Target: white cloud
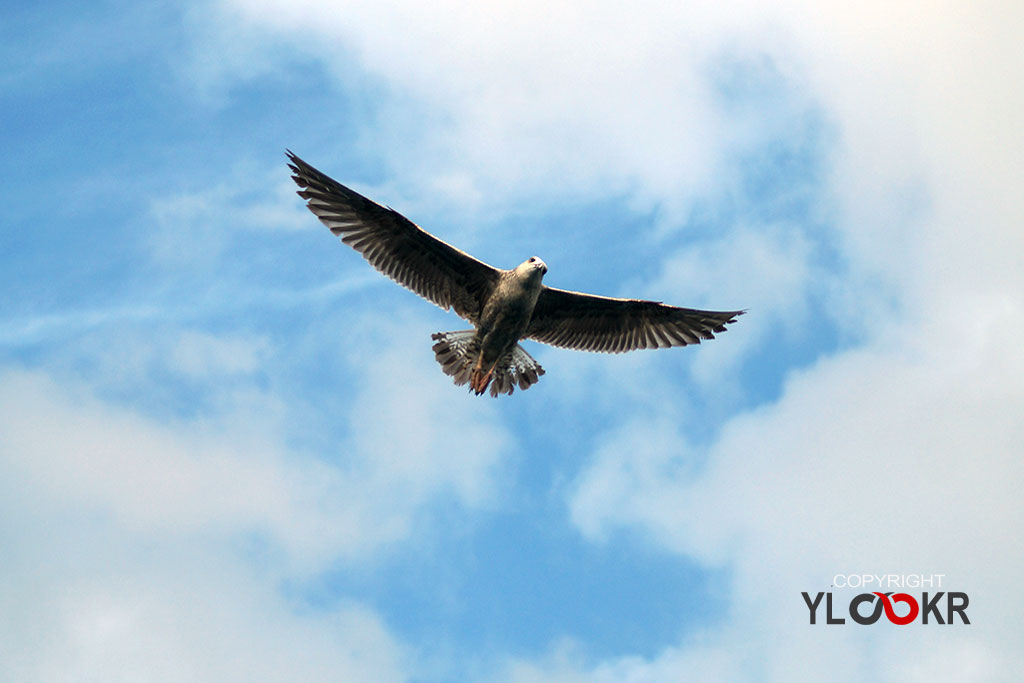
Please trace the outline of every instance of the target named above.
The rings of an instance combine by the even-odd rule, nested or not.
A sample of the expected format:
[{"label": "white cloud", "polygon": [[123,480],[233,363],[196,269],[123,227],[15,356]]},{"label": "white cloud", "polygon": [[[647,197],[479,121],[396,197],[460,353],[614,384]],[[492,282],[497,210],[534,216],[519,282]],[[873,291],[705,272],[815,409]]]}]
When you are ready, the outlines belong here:
[{"label": "white cloud", "polygon": [[[1024,352],[1018,340],[1024,332],[1024,300],[1013,275],[998,283],[991,280],[1002,267],[999,253],[990,271],[986,260],[975,262],[979,278],[952,274],[960,289],[926,277],[942,260],[932,260],[904,281],[907,299],[927,301],[903,325],[882,321],[868,346],[837,355],[789,378],[779,402],[731,420],[708,452],[695,452],[676,428],[666,423],[627,424],[609,435],[580,476],[569,498],[572,518],[586,536],[599,540],[618,530],[644,533],[656,544],[730,570],[734,577],[730,620],[711,640],[712,645],[765,662],[763,671],[751,679],[786,680],[805,678],[840,661],[855,661],[847,680],[930,680],[934,675],[950,680],[1001,680],[1017,678],[1024,667],[1017,644],[1023,636],[1017,616],[1022,604],[1011,596],[1024,547],[1015,528],[1024,511],[1016,486],[1024,472],[1019,456],[1024,436],[1019,417],[1024,411]],[[832,575],[849,571],[946,573],[949,584],[971,594],[974,624],[953,633],[898,633],[807,632],[800,590],[826,590]],[[1007,240],[1001,218],[990,216],[996,241]],[[682,645],[692,655],[706,646]],[[942,240],[942,224],[928,226]],[[927,284],[935,299],[915,288]],[[952,249],[940,258],[956,259]]]},{"label": "white cloud", "polygon": [[815,263],[813,246],[797,226],[776,224],[740,227],[726,236],[703,244],[685,247],[665,258],[659,275],[646,290],[645,294],[656,299],[664,298],[659,292],[686,292],[691,299],[687,302],[691,307],[720,309],[735,306],[748,310],[749,314],[732,327],[725,343],[717,342],[702,346],[693,361],[693,378],[705,387],[717,391],[735,390],[738,378],[737,365],[771,337],[797,342],[809,327],[835,324],[833,319],[811,320],[809,307],[813,296],[825,301],[831,299],[829,290],[835,288],[835,278],[823,267]]},{"label": "white cloud", "polygon": [[[509,435],[489,417],[492,405],[455,398],[442,404],[432,398],[431,386],[446,384],[430,360],[429,337],[410,334],[409,327],[377,319],[346,318],[348,331],[365,324],[365,333],[351,340],[342,353],[357,384],[337,387],[337,407],[324,406],[322,412],[342,424],[335,442],[313,439],[325,452],[298,452],[287,444],[302,435],[293,430],[319,424],[302,416],[305,409],[256,386],[254,373],[265,374],[282,352],[261,339],[221,337],[195,331],[118,334],[119,339],[86,343],[76,349],[77,358],[63,358],[58,375],[10,370],[0,384],[0,433],[4,434],[3,462],[9,477],[51,504],[110,516],[124,529],[186,537],[212,534],[228,539],[252,533],[266,538],[292,571],[314,572],[336,558],[362,560],[430,523],[422,511],[441,496],[468,508],[492,504],[501,460],[510,443]],[[164,385],[168,379],[187,382],[184,388],[203,409],[169,417],[160,404],[181,402]]]},{"label": "white cloud", "polygon": [[151,198],[149,210],[150,225],[145,234],[149,254],[157,264],[178,269],[216,265],[233,240],[250,238],[254,233],[310,229],[314,227],[294,194],[295,186],[285,171],[283,149],[281,165],[268,169],[256,170],[252,164],[240,164],[228,173],[229,177],[215,187]]},{"label": "white cloud", "polygon": [[510,660],[494,679],[512,683],[582,683],[586,682],[667,683],[680,680],[744,680],[742,673],[744,667],[735,654],[721,647],[707,647],[700,650],[684,652],[676,648],[668,648],[650,661],[636,656],[626,656],[596,663],[590,662],[579,652],[575,651],[572,643],[561,643],[540,661]]},{"label": "white cloud", "polygon": [[[0,676],[14,680],[329,680],[401,680],[408,676],[410,657],[372,610],[355,602],[324,609],[290,604],[281,591],[281,581],[302,580],[332,567],[371,565],[397,544],[416,544],[431,533],[431,506],[443,500],[448,523],[458,518],[450,513],[493,505],[508,435],[488,417],[493,404],[475,400],[435,402],[431,389],[452,389],[430,361],[429,337],[411,335],[408,326],[372,318],[347,317],[345,331],[365,325],[365,333],[346,347],[344,363],[358,382],[337,388],[337,405],[321,411],[342,423],[341,436],[322,452],[307,452],[288,445],[295,440],[322,443],[296,431],[318,421],[298,419],[303,409],[253,385],[281,353],[266,340],[163,328],[93,340],[66,352],[49,371],[5,369],[0,376],[0,502],[0,537],[14,554],[1,571]],[[186,382],[206,406],[193,416],[173,416],[146,396],[167,378]]]},{"label": "white cloud", "polygon": [[215,543],[179,543],[165,537],[126,535],[99,517],[76,510],[40,510],[36,505],[2,506],[6,520],[17,519],[0,525],[6,548],[15,540],[18,552],[6,558],[0,595],[0,676],[9,681],[174,681],[189,680],[252,681],[405,680],[411,659],[370,608],[356,604],[342,604],[328,610],[302,609],[282,598],[274,577],[256,571],[250,562],[231,556],[231,548]]},{"label": "white cloud", "polygon": [[[969,340],[948,338],[927,348],[887,347],[854,351],[822,363],[790,380],[780,403],[732,420],[697,474],[689,463],[685,440],[666,424],[627,425],[596,454],[591,468],[580,478],[573,500],[573,514],[583,530],[596,534],[608,524],[639,524],[661,535],[667,545],[716,562],[733,549],[721,546],[730,538],[752,536],[779,543],[794,526],[803,530],[796,543],[822,543],[838,552],[855,551],[863,560],[880,562],[913,550],[913,555],[937,551],[943,563],[953,562],[961,547],[947,547],[937,536],[968,534],[990,551],[1011,535],[1009,511],[1021,508],[1013,493],[1013,481],[1021,466],[1012,455],[1022,434],[1015,417],[1024,405],[1024,388],[1005,379],[1024,366],[1024,355],[1012,341],[1024,330],[1024,316],[1001,307],[958,319],[984,331]],[[817,549],[813,563],[835,561],[829,549]],[[977,570],[979,547],[963,560]],[[859,539],[874,539],[873,559]],[[632,451],[620,447],[629,442],[636,446]]]},{"label": "white cloud", "polygon": [[[266,40],[289,44],[304,55],[315,54],[340,81],[351,85],[353,60],[388,85],[380,94],[400,92],[391,102],[379,101],[378,125],[360,144],[371,145],[376,158],[386,160],[402,183],[423,192],[452,191],[472,202],[482,195],[499,204],[529,194],[553,199],[601,188],[607,193],[637,192],[642,201],[656,200],[677,213],[715,177],[722,151],[730,136],[714,106],[709,83],[702,73],[711,47],[699,19],[655,2],[639,9],[611,4],[558,3],[554,4],[491,3],[477,7],[456,3],[428,6],[406,3],[342,4],[313,1],[285,4],[273,1],[242,1],[222,4],[234,32],[244,25],[252,32],[251,42]],[[416,111],[409,113],[408,97],[416,101]]]},{"label": "white cloud", "polygon": [[[342,5],[311,0],[285,6],[273,0],[233,0],[222,5],[233,31],[251,30],[250,41],[278,41],[324,62],[342,83],[350,83],[353,59],[402,96],[382,103],[372,142],[375,158],[388,161],[400,183],[423,194],[449,190],[474,202],[552,193],[552,197],[628,194],[638,207],[654,203],[677,221],[693,197],[717,189],[724,180],[724,152],[786,124],[774,111],[731,113],[722,108],[708,82],[708,65],[722,54],[766,56],[795,89],[820,104],[839,129],[838,153],[831,155],[835,196],[842,208],[838,228],[844,255],[858,262],[851,275],[866,302],[870,290],[919,266],[921,240],[935,242],[920,216],[932,201],[966,201],[958,221],[964,230],[981,219],[965,190],[981,182],[990,201],[1015,196],[1004,183],[1020,170],[1015,112],[1020,109],[1020,91],[1003,85],[1019,81],[1021,65],[1004,33],[1021,11],[946,3],[922,15],[913,4],[870,4],[733,2],[711,6],[654,3],[626,6],[586,3],[424,6],[399,2]],[[973,240],[970,246],[992,259],[1014,244]],[[416,101],[417,122],[404,122],[406,97]],[[996,219],[1014,206],[992,205]],[[956,182],[961,168],[972,183]]]},{"label": "white cloud", "polygon": [[221,374],[232,375],[250,373],[258,369],[268,355],[268,343],[266,339],[226,338],[196,331],[183,331],[170,353],[169,364],[187,376],[198,378]]},{"label": "white cloud", "polygon": [[[249,434],[222,434],[214,427],[159,421],[108,405],[93,397],[87,387],[62,387],[46,376],[31,373],[7,372],[4,377],[2,398],[5,466],[10,477],[56,506],[72,506],[95,514],[112,515],[120,526],[164,534],[183,534],[264,531],[296,552],[308,543],[306,526],[332,526],[319,509],[322,477],[315,462],[290,471],[267,438],[275,435],[260,423]],[[318,554],[331,551],[332,542],[326,539],[303,552]],[[334,543],[356,542],[343,532],[334,532]]]}]

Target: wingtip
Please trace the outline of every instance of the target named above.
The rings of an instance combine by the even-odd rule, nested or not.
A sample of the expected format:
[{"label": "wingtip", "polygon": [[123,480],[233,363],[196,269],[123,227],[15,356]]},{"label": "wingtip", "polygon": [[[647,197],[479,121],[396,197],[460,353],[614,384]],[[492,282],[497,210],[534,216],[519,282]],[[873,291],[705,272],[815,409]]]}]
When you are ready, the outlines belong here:
[{"label": "wingtip", "polygon": [[285,152],[288,160],[288,166],[297,174],[301,172],[301,169],[307,168],[310,166],[289,149],[286,148]]},{"label": "wingtip", "polygon": [[[729,318],[719,321],[719,324],[712,328],[710,332],[717,334],[723,333],[727,331],[727,326],[736,323],[738,317],[744,315],[748,309],[741,310],[724,313]],[[709,333],[708,336],[703,337],[706,339],[714,339],[715,337]]]},{"label": "wingtip", "polygon": [[[305,178],[308,173],[309,166],[290,150],[286,148],[285,152],[288,159],[288,166],[291,171],[293,181],[301,188],[308,187],[308,182]],[[299,194],[302,194],[300,190]]]}]

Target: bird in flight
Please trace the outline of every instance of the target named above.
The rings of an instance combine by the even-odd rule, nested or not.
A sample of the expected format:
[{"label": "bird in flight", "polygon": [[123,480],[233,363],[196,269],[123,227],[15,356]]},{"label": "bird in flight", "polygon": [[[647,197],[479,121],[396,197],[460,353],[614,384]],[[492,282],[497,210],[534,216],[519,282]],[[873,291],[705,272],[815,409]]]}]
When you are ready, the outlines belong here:
[{"label": "bird in flight", "polygon": [[473,325],[474,329],[433,333],[433,352],[445,373],[480,396],[489,388],[492,396],[530,388],[546,371],[518,343],[522,338],[576,350],[613,353],[696,344],[723,331],[745,311],[705,311],[672,306],[653,301],[605,297],[549,287],[541,283],[548,266],[534,255],[511,270],[497,269],[436,238],[390,208],[378,204],[330,178],[288,150],[289,168],[308,209],[343,242],[355,249],[378,271],[443,309],[454,311]]}]

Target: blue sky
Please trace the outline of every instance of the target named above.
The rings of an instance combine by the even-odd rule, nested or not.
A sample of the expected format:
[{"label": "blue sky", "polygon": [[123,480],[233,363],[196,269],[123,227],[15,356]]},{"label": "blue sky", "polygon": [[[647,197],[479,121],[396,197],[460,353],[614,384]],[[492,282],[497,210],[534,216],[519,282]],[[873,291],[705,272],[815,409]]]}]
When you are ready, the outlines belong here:
[{"label": "blue sky", "polygon": [[[1024,392],[1021,162],[1019,7],[945,2],[923,17],[912,3],[748,2],[617,7],[616,3],[372,4],[227,0],[209,3],[58,3],[4,7],[0,31],[0,137],[8,158],[0,178],[0,545],[0,678],[7,680],[695,680],[786,681],[832,671],[836,680],[1012,680],[1023,672],[1016,578],[1024,553],[1020,535]],[[533,389],[495,400],[467,395],[435,366],[429,334],[466,324],[393,285],[332,236],[303,208],[285,167],[285,148],[487,262],[507,268],[536,253],[549,264],[549,285],[749,313],[715,341],[693,348],[612,356],[528,347],[548,372]],[[970,592],[971,627],[812,627],[799,592],[827,590],[836,573],[944,573],[949,589]]]}]

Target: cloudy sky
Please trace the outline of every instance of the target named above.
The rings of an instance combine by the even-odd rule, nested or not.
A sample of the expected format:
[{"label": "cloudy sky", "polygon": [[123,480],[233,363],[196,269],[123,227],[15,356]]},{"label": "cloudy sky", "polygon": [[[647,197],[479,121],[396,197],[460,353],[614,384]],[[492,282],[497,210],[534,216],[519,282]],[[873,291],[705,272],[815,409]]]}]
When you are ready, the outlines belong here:
[{"label": "cloudy sky", "polygon": [[[826,675],[833,680],[1019,680],[1024,674],[1021,590],[1024,454],[1024,131],[1024,10],[1019,2],[802,1],[421,3],[402,1],[61,2],[5,4],[0,23],[0,199],[0,679],[14,681],[660,680],[791,681]],[[749,313],[717,340],[699,347],[610,357],[527,345],[549,373],[530,391],[494,400],[457,389],[434,363],[429,334],[466,325],[377,275],[303,209],[285,168],[285,148],[493,265],[511,266],[536,253],[547,261],[549,285]],[[858,591],[830,588],[836,574],[943,574],[942,589],[969,593],[969,625],[812,625],[800,592],[834,591],[839,613]]]}]

